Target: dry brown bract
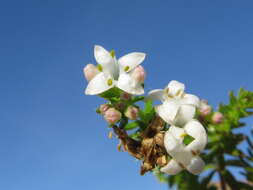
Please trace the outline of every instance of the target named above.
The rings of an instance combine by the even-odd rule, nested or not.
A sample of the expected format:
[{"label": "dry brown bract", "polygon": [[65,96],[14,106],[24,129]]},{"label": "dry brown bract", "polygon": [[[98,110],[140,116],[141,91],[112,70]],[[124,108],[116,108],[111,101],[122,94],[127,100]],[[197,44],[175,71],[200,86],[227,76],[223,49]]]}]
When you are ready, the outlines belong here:
[{"label": "dry brown bract", "polygon": [[164,135],[164,131],[162,131],[164,127],[164,122],[160,117],[156,116],[152,121],[150,124],[140,135],[141,139],[140,141],[135,140],[128,136],[127,132],[123,129],[116,127],[118,126],[113,126],[113,129],[115,133],[118,137],[120,139],[125,151],[126,151],[131,155],[136,158],[143,161],[140,172],[141,175],[143,175],[147,172],[150,171],[156,167],[157,165],[162,167],[162,166],[166,165],[168,161],[167,159],[168,155],[164,147],[163,141]]}]

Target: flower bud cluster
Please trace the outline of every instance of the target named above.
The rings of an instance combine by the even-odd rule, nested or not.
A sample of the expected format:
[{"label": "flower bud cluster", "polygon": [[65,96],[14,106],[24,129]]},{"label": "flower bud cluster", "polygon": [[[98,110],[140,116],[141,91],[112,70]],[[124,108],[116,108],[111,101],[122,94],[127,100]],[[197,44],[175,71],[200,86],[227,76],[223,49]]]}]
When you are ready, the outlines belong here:
[{"label": "flower bud cluster", "polygon": [[138,114],[139,110],[136,106],[130,105],[125,108],[125,104],[124,101],[113,106],[109,104],[104,104],[100,105],[99,110],[98,108],[98,113],[102,115],[103,115],[104,119],[110,124],[114,124],[121,120],[123,114],[126,118],[127,118],[131,120],[135,120],[138,118]]}]

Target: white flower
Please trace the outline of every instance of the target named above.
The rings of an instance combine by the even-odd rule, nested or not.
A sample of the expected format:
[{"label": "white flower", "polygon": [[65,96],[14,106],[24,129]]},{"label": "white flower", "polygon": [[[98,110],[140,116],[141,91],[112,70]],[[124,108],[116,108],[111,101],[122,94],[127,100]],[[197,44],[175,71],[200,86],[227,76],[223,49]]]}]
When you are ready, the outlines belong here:
[{"label": "white flower", "polygon": [[[177,81],[171,81],[168,85],[164,90],[160,89],[151,91],[146,99],[156,100],[157,99],[162,101],[162,104],[155,107],[157,114],[166,122],[172,126],[166,132],[164,138],[164,144],[167,152],[172,158],[168,164],[161,169],[162,172],[167,173],[172,175],[177,173],[184,169],[186,169],[190,172],[194,174],[199,174],[203,170],[205,163],[198,155],[203,150],[206,145],[207,141],[207,136],[206,132],[204,128],[198,121],[193,119],[196,109],[199,105],[199,98],[194,95],[184,93],[185,85]],[[186,147],[183,142],[184,137],[188,135],[195,139],[190,143]]]},{"label": "white flower", "polygon": [[122,90],[130,94],[134,94],[137,95],[145,93],[141,83],[141,82],[136,79],[134,72],[138,65],[142,63],[145,58],[145,54],[137,52],[130,53],[122,57],[117,61],[116,58],[111,55],[107,50],[100,46],[96,45],[94,49],[94,55],[96,60],[98,64],[98,70],[100,71],[96,76],[91,79],[85,91],[85,94],[90,95],[95,95],[100,94],[114,87],[117,87]]},{"label": "white flower", "polygon": [[162,104],[155,107],[157,113],[163,120],[172,125],[181,126],[183,125],[194,117],[196,109],[199,105],[199,99],[197,96],[190,94],[186,94],[184,91],[185,87],[182,83],[172,80],[165,89],[158,89],[150,91],[148,96],[147,99],[155,100],[157,99],[163,102],[162,103]]},{"label": "white flower", "polygon": [[[178,174],[181,170],[186,169],[193,174],[197,175],[202,171],[205,165],[204,161],[197,155],[205,148],[207,141],[207,135],[205,130],[203,126],[196,120],[191,120],[182,128],[180,128],[175,126],[171,126],[168,131],[166,131],[164,139],[164,144],[166,149],[168,153],[172,158],[167,165],[160,169],[163,172],[172,175]],[[191,143],[186,146],[184,145],[183,140],[186,135],[188,135],[194,138],[194,139]]]}]

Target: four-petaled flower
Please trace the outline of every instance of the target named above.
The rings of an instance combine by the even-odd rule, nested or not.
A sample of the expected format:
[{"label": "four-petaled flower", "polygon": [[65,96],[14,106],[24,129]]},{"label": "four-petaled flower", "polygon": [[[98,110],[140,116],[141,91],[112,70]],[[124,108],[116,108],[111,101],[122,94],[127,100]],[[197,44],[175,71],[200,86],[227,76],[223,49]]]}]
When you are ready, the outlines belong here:
[{"label": "four-petaled flower", "polygon": [[[186,169],[193,174],[197,175],[202,171],[205,165],[204,161],[198,156],[201,151],[205,148],[207,141],[207,136],[206,132],[204,128],[198,121],[193,119],[186,123],[183,128],[174,126],[170,126],[169,130],[165,132],[164,140],[164,144],[166,149],[168,153],[172,158],[167,165],[160,169],[163,172],[172,175],[178,174],[181,170]],[[186,146],[184,145],[183,140],[186,135],[189,135],[195,139],[192,142]]]},{"label": "four-petaled flower", "polygon": [[155,100],[159,100],[162,101],[162,104],[155,107],[157,114],[165,121],[171,125],[174,125],[179,126],[183,125],[194,117],[196,109],[199,105],[199,99],[197,96],[190,94],[186,94],[184,91],[185,87],[182,83],[172,80],[165,89],[158,89],[150,91],[148,96],[147,99]]},{"label": "four-petaled flower", "polygon": [[139,65],[142,63],[145,58],[145,53],[136,52],[130,53],[122,57],[117,60],[114,55],[113,55],[101,46],[96,45],[94,49],[94,55],[97,62],[98,63],[97,68],[99,72],[95,74],[95,76],[90,80],[84,94],[91,95],[95,95],[100,94],[114,87],[117,87],[122,90],[130,94],[139,95],[144,93],[144,90],[142,86],[143,81],[137,79],[143,79],[143,71],[141,70]]}]

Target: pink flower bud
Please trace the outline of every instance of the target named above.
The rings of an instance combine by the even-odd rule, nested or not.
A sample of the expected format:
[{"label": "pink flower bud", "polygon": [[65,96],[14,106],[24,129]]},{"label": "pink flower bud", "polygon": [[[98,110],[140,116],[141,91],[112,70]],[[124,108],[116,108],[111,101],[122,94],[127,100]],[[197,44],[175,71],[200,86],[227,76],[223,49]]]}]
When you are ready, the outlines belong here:
[{"label": "pink flower bud", "polygon": [[208,105],[207,105],[200,107],[200,111],[199,109],[200,112],[201,117],[202,116],[206,116],[210,114],[212,110],[212,107]]},{"label": "pink flower bud", "polygon": [[218,112],[215,112],[212,117],[212,119],[213,123],[218,124],[220,124],[223,120],[224,117],[222,113]]},{"label": "pink flower bud", "polygon": [[92,80],[99,72],[96,66],[92,64],[87,64],[83,70],[84,74],[84,75],[87,80],[88,81]]},{"label": "pink flower bud", "polygon": [[145,79],[146,75],[146,73],[143,67],[139,65],[139,66],[136,67],[133,71],[133,76],[137,82],[138,81],[139,83],[143,83]]},{"label": "pink flower bud", "polygon": [[201,100],[200,103],[199,112],[200,110],[200,114],[203,118],[204,117],[210,114],[212,110],[212,108],[209,104],[208,106],[208,101],[206,100]]},{"label": "pink flower bud", "polygon": [[132,97],[131,96],[130,94],[126,92],[122,92],[120,96],[121,99],[124,100],[128,100]]},{"label": "pink flower bud", "polygon": [[114,108],[110,108],[105,112],[104,117],[104,118],[108,123],[113,124],[117,122],[121,119],[121,113],[117,110]]},{"label": "pink flower bud", "polygon": [[99,111],[103,116],[105,113],[110,107],[108,104],[102,104],[101,106],[100,104]]},{"label": "pink flower bud", "polygon": [[126,117],[132,120],[136,120],[138,116],[138,112],[139,112],[138,108],[137,108],[133,106],[128,106],[124,114],[125,114]]}]

